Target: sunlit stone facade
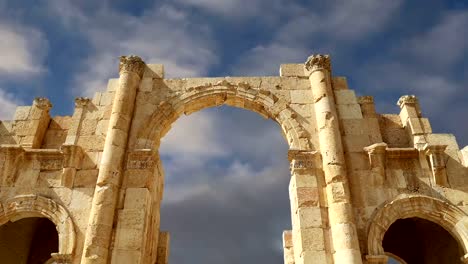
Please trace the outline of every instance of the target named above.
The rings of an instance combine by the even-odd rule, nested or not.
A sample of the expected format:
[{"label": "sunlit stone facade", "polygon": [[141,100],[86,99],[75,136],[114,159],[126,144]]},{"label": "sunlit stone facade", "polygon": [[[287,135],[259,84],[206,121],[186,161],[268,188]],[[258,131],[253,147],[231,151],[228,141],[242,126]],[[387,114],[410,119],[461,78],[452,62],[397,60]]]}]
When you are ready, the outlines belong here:
[{"label": "sunlit stone facade", "polygon": [[[303,64],[285,64],[280,66],[280,76],[165,79],[162,65],[145,63],[137,56],[120,57],[119,78],[109,80],[107,90],[96,94],[92,99],[76,98],[73,116],[50,116],[51,103],[46,98],[36,98],[31,106],[18,107],[13,120],[0,122],[0,254],[3,263],[26,263],[32,252],[50,251],[44,263],[151,263],[168,264],[170,233],[159,230],[160,208],[164,186],[164,174],[158,151],[161,139],[170,129],[179,116],[215,106],[228,105],[253,111],[278,123],[289,146],[289,152],[283,156],[290,160],[291,176],[289,188],[292,230],[283,232],[285,264],[334,264],[387,263],[390,257],[407,261],[411,258],[424,259],[425,263],[441,263],[430,254],[435,254],[448,263],[468,263],[468,194],[468,148],[460,149],[453,135],[432,133],[430,122],[424,117],[416,96],[402,96],[398,102],[400,114],[384,114],[376,113],[372,96],[357,97],[347,86],[346,78],[332,76],[330,57],[326,55],[313,55]],[[58,234],[55,247],[39,243],[31,237],[29,218],[50,220],[55,226]],[[398,238],[415,231],[414,239],[431,233],[435,241],[442,241],[443,245],[433,246],[422,243],[417,249],[406,246]]]}]

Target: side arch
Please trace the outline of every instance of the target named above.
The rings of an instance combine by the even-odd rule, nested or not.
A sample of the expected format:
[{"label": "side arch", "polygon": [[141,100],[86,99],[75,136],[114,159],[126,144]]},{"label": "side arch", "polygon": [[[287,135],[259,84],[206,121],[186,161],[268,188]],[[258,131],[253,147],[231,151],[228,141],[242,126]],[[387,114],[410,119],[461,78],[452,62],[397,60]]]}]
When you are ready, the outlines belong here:
[{"label": "side arch", "polygon": [[270,91],[252,88],[248,83],[240,83],[234,84],[224,80],[213,84],[209,83],[201,86],[187,88],[185,92],[177,94],[160,103],[143,127],[137,132],[137,140],[133,149],[157,149],[159,146],[159,140],[170,130],[171,126],[183,113],[188,114],[207,108],[223,105],[227,105],[245,109],[258,113],[266,118],[270,118],[274,120],[279,124],[286,139],[291,149],[311,150],[310,136],[306,129],[300,124],[296,118],[298,115],[294,110],[289,107],[289,102],[275,95]]},{"label": "side arch", "polygon": [[59,252],[55,253],[56,258],[65,259],[70,259],[75,250],[75,236],[76,236],[73,222],[67,210],[62,206],[51,199],[37,195],[20,195],[9,199],[0,206],[0,225],[6,224],[9,220],[13,222],[24,218],[35,217],[47,218],[55,224],[58,233],[59,243]]},{"label": "side arch", "polygon": [[399,219],[411,218],[416,217],[428,220],[441,226],[455,238],[464,252],[466,257],[468,246],[468,234],[467,230],[468,222],[468,217],[462,210],[442,200],[435,198],[422,195],[406,195],[398,195],[395,199],[383,205],[374,215],[370,222],[367,241],[368,241],[368,258],[372,258],[385,255],[385,253],[382,245],[385,234],[392,224]]}]

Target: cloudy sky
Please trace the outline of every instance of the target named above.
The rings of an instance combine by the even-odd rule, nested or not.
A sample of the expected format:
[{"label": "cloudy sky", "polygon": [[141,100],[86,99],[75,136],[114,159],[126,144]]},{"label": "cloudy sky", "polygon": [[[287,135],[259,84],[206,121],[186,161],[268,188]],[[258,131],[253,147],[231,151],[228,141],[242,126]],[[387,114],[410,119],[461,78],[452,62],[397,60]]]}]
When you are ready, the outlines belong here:
[{"label": "cloudy sky", "polygon": [[[332,55],[333,74],[347,76],[350,86],[360,95],[374,95],[380,112],[397,112],[396,101],[402,94],[414,94],[419,96],[424,114],[432,121],[434,132],[455,133],[461,147],[468,143],[468,0],[387,1],[367,0],[300,1],[284,0],[163,0],[159,1],[91,0],[76,1],[60,0],[0,0],[0,119],[11,119],[16,105],[30,104],[35,96],[47,96],[54,104],[53,115],[70,115],[75,96],[91,96],[96,91],[104,91],[108,77],[117,77],[118,55],[139,54],[147,63],[164,63],[167,77],[258,75],[277,75],[280,63],[302,63],[312,53],[328,53]],[[289,175],[286,157],[287,147],[276,124],[247,111],[223,107],[202,111],[180,119],[164,140],[162,147],[167,184],[162,213],[162,227],[172,232],[171,264],[252,263],[282,263],[281,231],[290,227],[287,187]]]}]

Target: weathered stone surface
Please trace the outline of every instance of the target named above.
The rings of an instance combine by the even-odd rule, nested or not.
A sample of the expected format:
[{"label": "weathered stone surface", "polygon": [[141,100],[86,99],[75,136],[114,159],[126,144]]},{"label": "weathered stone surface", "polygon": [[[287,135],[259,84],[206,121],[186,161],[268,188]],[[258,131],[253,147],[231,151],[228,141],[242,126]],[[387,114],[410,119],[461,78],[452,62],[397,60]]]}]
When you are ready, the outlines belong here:
[{"label": "weathered stone surface", "polygon": [[429,120],[423,117],[417,97],[405,95],[399,99],[400,114],[377,114],[372,96],[356,97],[356,93],[348,88],[345,77],[330,76],[331,63],[329,55],[313,55],[303,64],[282,64],[279,77],[235,77],[164,79],[164,65],[145,63],[137,56],[122,57],[119,67],[120,78],[109,80],[107,90],[96,94],[92,99],[76,98],[73,116],[50,117],[51,102],[44,98],[36,98],[31,106],[18,106],[13,121],[0,121],[0,225],[28,217],[47,217],[55,224],[59,233],[59,250],[52,256],[59,263],[102,264],[106,263],[167,264],[169,260],[169,233],[160,231],[160,206],[164,190],[164,172],[158,152],[160,141],[180,115],[219,105],[230,105],[256,112],[277,122],[289,145],[288,157],[291,167],[290,193],[292,230],[283,232],[284,264],[341,264],[386,263],[388,256],[383,247],[383,237],[395,221],[414,217],[428,220],[442,227],[457,239],[459,248],[468,248],[468,204],[468,146],[460,150],[454,135],[433,133]]}]

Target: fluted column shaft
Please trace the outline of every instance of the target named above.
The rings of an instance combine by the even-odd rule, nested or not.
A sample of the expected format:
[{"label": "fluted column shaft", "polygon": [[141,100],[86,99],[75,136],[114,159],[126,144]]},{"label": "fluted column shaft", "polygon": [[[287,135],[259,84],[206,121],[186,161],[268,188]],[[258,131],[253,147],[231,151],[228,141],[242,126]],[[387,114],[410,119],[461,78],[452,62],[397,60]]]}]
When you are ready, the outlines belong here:
[{"label": "fluted column shaft", "polygon": [[101,161],[99,168],[99,172],[95,190],[86,233],[82,258],[82,263],[102,264],[107,262],[109,252],[113,223],[119,188],[122,176],[122,166],[127,145],[128,135],[137,91],[144,68],[144,62],[138,57],[134,56],[120,57],[120,73],[119,86],[115,94]]},{"label": "fluted column shaft", "polygon": [[333,91],[331,86],[330,65],[330,59],[328,55],[312,55],[305,64],[306,69],[310,74],[309,78],[312,89],[320,146],[320,150],[322,157],[322,162],[325,178],[330,227],[333,243],[333,252],[334,263],[347,264],[362,264],[356,228],[354,221],[347,176],[346,164],[344,154],[339,127],[339,121],[335,104]]}]

